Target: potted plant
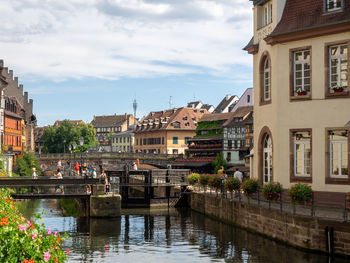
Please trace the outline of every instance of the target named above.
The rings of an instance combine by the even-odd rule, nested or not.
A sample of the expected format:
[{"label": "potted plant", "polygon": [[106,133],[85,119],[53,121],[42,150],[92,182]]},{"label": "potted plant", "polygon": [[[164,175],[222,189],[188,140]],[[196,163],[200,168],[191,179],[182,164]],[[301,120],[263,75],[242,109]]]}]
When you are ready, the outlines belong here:
[{"label": "potted plant", "polygon": [[306,184],[300,183],[297,184],[292,186],[288,191],[288,195],[290,196],[292,205],[293,207],[293,211],[295,214],[295,206],[297,203],[302,204],[307,204],[311,202],[314,194],[311,186]]},{"label": "potted plant", "polygon": [[296,90],[296,92],[298,96],[302,96],[307,95],[307,94],[306,90],[305,90],[301,88],[300,88]]},{"label": "potted plant", "polygon": [[280,200],[283,190],[282,185],[278,182],[269,182],[263,186],[263,197],[268,200],[271,201],[276,201]]},{"label": "potted plant", "polygon": [[332,86],[332,90],[335,92],[333,93],[339,93],[344,91],[343,87],[341,86],[335,86],[333,88]]},{"label": "potted plant", "polygon": [[250,204],[250,199],[254,193],[257,193],[259,189],[259,184],[257,180],[251,179],[247,179],[244,183],[243,181],[242,187],[241,185],[243,191],[246,196],[248,200],[248,204]]},{"label": "potted plant", "polygon": [[189,175],[188,178],[188,183],[192,186],[196,186],[194,185],[198,184],[199,180],[199,176],[200,177],[198,173],[193,173]]},{"label": "potted plant", "polygon": [[199,177],[199,182],[202,187],[203,187],[205,192],[206,192],[206,188],[208,184],[209,180],[211,176],[208,174],[201,174]]},{"label": "potted plant", "polygon": [[222,184],[222,179],[219,175],[215,174],[210,177],[209,182],[208,182],[210,187],[214,188],[216,191],[217,196],[218,194],[218,190],[221,188]]},{"label": "potted plant", "polygon": [[238,192],[239,192],[241,187],[241,183],[240,183],[239,179],[230,177],[230,178],[227,179],[224,186],[225,186],[225,189],[229,191],[231,193],[231,197],[232,199],[233,191],[237,193]]}]

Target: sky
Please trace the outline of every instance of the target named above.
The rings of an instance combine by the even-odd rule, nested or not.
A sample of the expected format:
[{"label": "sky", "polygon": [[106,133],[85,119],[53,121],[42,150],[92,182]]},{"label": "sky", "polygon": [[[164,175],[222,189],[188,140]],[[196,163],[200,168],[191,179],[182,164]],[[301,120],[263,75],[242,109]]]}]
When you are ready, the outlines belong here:
[{"label": "sky", "polygon": [[34,110],[39,126],[52,125],[55,120],[71,119],[91,122],[94,115],[104,115],[133,113],[132,103],[135,98],[138,104],[137,117],[141,117],[153,111],[186,106],[189,101],[199,100],[215,106],[228,94],[241,95],[246,88],[252,87],[252,57],[241,49],[249,42],[252,35],[252,2],[247,0],[69,0],[62,1],[47,0],[13,0],[0,2],[0,58],[4,60],[5,66],[11,69],[34,101]]}]

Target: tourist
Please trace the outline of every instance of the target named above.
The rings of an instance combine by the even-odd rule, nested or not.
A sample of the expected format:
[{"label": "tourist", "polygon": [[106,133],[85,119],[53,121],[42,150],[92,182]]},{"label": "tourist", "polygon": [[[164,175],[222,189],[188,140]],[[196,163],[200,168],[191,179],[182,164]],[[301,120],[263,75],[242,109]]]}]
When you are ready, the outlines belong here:
[{"label": "tourist", "polygon": [[138,168],[136,162],[133,162],[132,167],[133,170],[138,170]]},{"label": "tourist", "polygon": [[90,195],[92,193],[91,189],[91,185],[86,185],[86,194]]},{"label": "tourist", "polygon": [[100,182],[103,183],[104,181],[105,187],[105,192],[108,193],[109,193],[110,187],[109,183],[108,182],[108,178],[104,170],[102,170],[102,173],[100,175]]},{"label": "tourist", "polygon": [[97,177],[97,175],[96,168],[93,168],[92,171],[92,176],[95,180]]},{"label": "tourist", "polygon": [[38,177],[36,173],[36,168],[33,167],[32,170],[32,179],[38,179]]},{"label": "tourist", "polygon": [[238,179],[240,182],[241,184],[243,180],[243,176],[242,172],[239,171],[239,168],[236,168],[236,170],[234,174],[234,178]]},{"label": "tourist", "polygon": [[76,164],[74,166],[74,171],[76,176],[80,176],[79,175],[80,166],[77,161]]},{"label": "tourist", "polygon": [[224,166],[221,166],[219,170],[217,172],[218,175],[223,175],[224,171]]},{"label": "tourist", "polygon": [[[63,179],[63,178],[60,168],[58,168],[57,171],[56,178],[59,179]],[[59,188],[61,190],[59,191],[63,194],[64,194],[64,190],[62,185],[58,185],[56,191],[57,192]]]}]

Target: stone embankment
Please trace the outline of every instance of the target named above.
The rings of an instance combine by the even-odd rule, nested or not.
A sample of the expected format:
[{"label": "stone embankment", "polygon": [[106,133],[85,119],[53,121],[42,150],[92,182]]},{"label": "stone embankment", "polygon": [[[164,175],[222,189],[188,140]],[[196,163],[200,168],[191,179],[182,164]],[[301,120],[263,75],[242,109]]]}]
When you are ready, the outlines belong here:
[{"label": "stone embankment", "polygon": [[333,220],[329,220],[313,217],[302,216],[254,205],[229,199],[217,197],[209,194],[192,192],[190,200],[191,208],[196,211],[218,219],[227,223],[236,225],[261,234],[273,239],[281,241],[300,248],[328,253],[350,256],[350,223]]}]

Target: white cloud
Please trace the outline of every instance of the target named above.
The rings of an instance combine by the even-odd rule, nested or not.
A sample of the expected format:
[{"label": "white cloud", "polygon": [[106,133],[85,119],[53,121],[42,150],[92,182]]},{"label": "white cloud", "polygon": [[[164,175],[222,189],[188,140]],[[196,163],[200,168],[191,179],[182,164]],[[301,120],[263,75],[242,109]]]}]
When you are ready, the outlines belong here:
[{"label": "white cloud", "polygon": [[43,77],[58,80],[91,77],[106,79],[117,79],[121,77],[146,77],[174,75],[205,72],[218,75],[230,74],[234,65],[251,65],[251,58],[241,49],[249,40],[252,33],[251,3],[246,0],[130,0],[73,0],[69,1],[39,0],[13,0],[0,3],[0,10],[2,14],[0,18],[0,57],[4,59],[6,64],[14,69],[17,75],[24,74],[32,78]]}]

